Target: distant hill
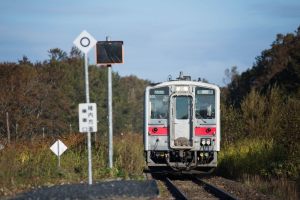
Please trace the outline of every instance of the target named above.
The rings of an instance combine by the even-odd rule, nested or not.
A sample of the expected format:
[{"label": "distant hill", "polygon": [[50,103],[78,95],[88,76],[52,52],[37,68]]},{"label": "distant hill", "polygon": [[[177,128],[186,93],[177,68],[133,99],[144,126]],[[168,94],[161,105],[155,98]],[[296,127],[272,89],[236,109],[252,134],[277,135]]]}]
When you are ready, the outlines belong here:
[{"label": "distant hill", "polygon": [[258,91],[265,92],[270,88],[276,85],[283,90],[285,94],[291,95],[295,95],[299,94],[300,82],[300,25],[295,33],[289,33],[285,35],[281,34],[277,34],[277,38],[276,39],[271,46],[271,48],[263,51],[260,56],[257,57],[255,63],[252,68],[246,71],[239,75],[236,75],[228,85],[228,98],[229,102],[238,105],[242,100],[250,91],[252,89],[257,89]]}]

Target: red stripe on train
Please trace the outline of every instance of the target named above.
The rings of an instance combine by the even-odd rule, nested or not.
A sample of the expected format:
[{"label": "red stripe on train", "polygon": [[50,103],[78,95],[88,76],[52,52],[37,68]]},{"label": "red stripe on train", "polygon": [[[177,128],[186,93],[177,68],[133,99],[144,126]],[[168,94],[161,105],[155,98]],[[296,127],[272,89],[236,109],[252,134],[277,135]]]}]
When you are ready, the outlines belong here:
[{"label": "red stripe on train", "polygon": [[195,127],[195,134],[196,136],[209,135],[214,135],[216,132],[216,127]]},{"label": "red stripe on train", "polygon": [[160,136],[164,135],[168,135],[169,130],[168,129],[167,127],[148,127],[148,131],[150,135],[162,135]]}]

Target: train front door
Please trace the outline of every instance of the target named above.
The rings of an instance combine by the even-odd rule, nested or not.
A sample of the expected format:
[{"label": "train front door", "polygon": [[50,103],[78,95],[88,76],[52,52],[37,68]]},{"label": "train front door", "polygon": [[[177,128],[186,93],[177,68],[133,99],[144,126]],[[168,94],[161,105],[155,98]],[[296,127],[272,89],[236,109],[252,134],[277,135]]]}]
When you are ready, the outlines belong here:
[{"label": "train front door", "polygon": [[171,148],[179,148],[177,149],[191,148],[193,144],[192,141],[192,132],[193,126],[192,122],[193,116],[192,110],[193,103],[192,99],[193,100],[191,96],[174,96],[171,98],[170,109],[171,113],[170,118],[170,144]]}]

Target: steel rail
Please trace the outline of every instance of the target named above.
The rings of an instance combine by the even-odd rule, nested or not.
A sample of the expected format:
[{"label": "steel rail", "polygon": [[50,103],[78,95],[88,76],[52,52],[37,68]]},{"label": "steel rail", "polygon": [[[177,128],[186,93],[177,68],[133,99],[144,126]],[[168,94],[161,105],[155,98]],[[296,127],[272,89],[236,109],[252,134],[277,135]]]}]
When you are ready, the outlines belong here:
[{"label": "steel rail", "polygon": [[238,200],[238,198],[219,188],[201,179],[197,177],[195,177],[194,180],[197,183],[203,184],[205,189],[208,190],[215,195],[215,196],[221,198],[219,199],[232,200]]},{"label": "steel rail", "polygon": [[172,195],[177,199],[184,200],[188,200],[188,199],[184,193],[168,178],[166,176],[165,181],[165,182]]},{"label": "steel rail", "polygon": [[152,174],[148,172],[144,172],[144,177],[148,180],[152,180],[153,178]]}]

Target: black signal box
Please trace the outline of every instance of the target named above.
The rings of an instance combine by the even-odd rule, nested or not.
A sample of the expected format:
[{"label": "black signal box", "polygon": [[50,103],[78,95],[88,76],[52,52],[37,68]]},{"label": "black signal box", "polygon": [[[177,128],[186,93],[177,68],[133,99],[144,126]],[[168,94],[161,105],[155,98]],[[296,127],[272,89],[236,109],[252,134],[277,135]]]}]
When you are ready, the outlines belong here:
[{"label": "black signal box", "polygon": [[96,63],[99,64],[119,64],[123,63],[123,41],[98,41],[96,45]]}]

